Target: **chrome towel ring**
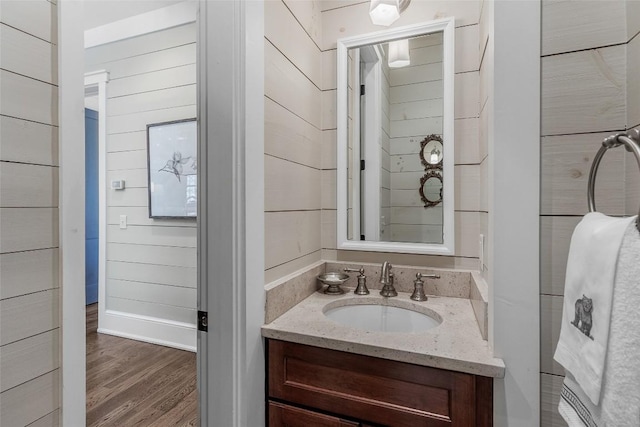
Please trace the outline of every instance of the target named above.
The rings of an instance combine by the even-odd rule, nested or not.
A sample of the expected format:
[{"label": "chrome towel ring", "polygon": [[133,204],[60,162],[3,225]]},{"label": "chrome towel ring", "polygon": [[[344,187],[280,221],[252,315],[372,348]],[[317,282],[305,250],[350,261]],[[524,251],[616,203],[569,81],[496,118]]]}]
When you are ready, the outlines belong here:
[{"label": "chrome towel ring", "polygon": [[[633,153],[640,168],[640,130],[636,129],[632,129],[626,133],[619,133],[608,137],[603,140],[601,147],[594,158],[589,176],[588,185],[588,205],[590,213],[596,211],[594,192],[595,192],[595,181],[598,168],[603,156],[608,149],[624,145],[626,150]],[[636,221],[636,226],[640,232],[640,211],[638,218]]]}]

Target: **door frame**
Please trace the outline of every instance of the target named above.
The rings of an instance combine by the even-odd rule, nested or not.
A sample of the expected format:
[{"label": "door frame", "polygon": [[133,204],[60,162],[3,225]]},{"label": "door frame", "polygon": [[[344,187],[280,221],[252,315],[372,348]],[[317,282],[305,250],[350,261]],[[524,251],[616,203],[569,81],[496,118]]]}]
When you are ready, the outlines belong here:
[{"label": "door frame", "polygon": [[200,421],[203,426],[220,427],[265,425],[265,371],[263,342],[260,329],[264,321],[264,77],[264,4],[256,1],[242,2],[230,0],[212,2],[200,0],[198,50],[199,54],[198,75],[199,159],[204,160],[199,168],[198,248],[199,310],[208,312],[208,332],[198,332],[198,375],[200,398]]},{"label": "door frame", "polygon": [[58,4],[58,72],[59,158],[59,210],[61,313],[61,426],[84,426],[86,422],[86,364],[85,268],[85,173],[84,88],[83,3],[74,1],[63,1]]},{"label": "door frame", "polygon": [[107,84],[109,80],[109,73],[104,70],[84,74],[84,88],[97,88],[98,102],[98,227],[99,231],[98,254],[98,329],[100,329],[105,316],[106,306],[106,207],[106,114]]}]

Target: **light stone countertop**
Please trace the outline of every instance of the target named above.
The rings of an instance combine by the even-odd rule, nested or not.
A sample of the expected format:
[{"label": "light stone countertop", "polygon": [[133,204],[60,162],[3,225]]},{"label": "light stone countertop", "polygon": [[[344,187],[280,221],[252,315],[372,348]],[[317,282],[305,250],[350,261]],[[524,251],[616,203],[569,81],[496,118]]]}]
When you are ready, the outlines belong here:
[{"label": "light stone countertop", "polygon": [[[469,299],[433,296],[424,302],[416,302],[409,299],[409,294],[400,291],[398,297],[388,298],[381,297],[375,290],[366,296],[355,296],[350,288],[342,287],[349,292],[339,296],[327,295],[320,292],[315,292],[269,324],[262,326],[262,335],[267,338],[275,339],[392,360],[489,377],[504,377],[505,367],[503,360],[495,358],[487,342],[482,337]],[[443,320],[440,325],[425,332],[405,333],[368,331],[344,326],[329,319],[322,313],[328,309],[351,304],[379,304],[411,309]]]}]

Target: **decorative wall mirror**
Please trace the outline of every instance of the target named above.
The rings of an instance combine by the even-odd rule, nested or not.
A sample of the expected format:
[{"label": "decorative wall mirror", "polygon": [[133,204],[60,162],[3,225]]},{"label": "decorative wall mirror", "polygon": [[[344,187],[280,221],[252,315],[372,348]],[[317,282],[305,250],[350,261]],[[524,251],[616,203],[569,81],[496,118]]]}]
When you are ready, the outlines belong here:
[{"label": "decorative wall mirror", "polygon": [[454,254],[454,96],[454,17],[342,39],[337,42],[337,138],[338,142],[337,199],[337,227],[338,249],[429,254]]},{"label": "decorative wall mirror", "polygon": [[442,195],[443,183],[441,175],[434,169],[427,171],[420,180],[419,194],[425,208],[428,208],[436,206],[442,202]]},{"label": "decorative wall mirror", "polygon": [[438,168],[442,169],[443,151],[442,137],[433,134],[426,137],[420,144],[420,156],[421,162],[426,169]]}]

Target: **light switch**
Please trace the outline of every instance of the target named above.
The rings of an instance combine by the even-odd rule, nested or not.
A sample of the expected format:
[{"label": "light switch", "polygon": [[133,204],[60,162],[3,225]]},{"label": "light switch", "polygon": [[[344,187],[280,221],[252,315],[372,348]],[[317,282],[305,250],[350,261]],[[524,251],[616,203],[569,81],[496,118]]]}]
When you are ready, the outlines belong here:
[{"label": "light switch", "polygon": [[120,215],[120,219],[119,224],[120,229],[126,229],[127,227],[127,215]]}]

